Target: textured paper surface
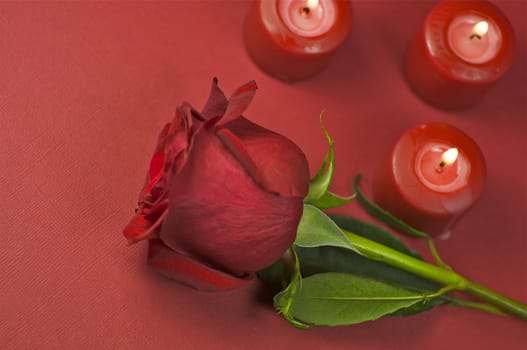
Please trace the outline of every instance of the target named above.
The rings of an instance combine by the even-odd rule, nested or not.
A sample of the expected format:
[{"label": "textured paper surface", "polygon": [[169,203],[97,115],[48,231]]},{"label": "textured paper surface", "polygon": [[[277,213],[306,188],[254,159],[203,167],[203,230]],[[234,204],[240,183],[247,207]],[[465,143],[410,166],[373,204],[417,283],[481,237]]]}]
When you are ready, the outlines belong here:
[{"label": "textured paper surface", "polygon": [[[365,174],[364,191],[371,193],[369,177],[399,136],[410,127],[423,122],[449,122],[471,135],[484,151],[488,166],[488,183],[480,202],[459,222],[450,239],[436,243],[444,259],[456,269],[474,279],[527,303],[527,181],[527,81],[526,32],[527,4],[517,1],[497,1],[515,28],[518,45],[516,60],[511,70],[477,107],[464,112],[444,112],[425,105],[407,87],[401,69],[405,47],[434,3],[413,1],[355,2],[353,31],[326,71],[307,81],[288,86],[261,73],[249,59],[243,47],[241,30],[249,2],[200,2],[163,3],[0,3],[0,280],[0,349],[307,349],[434,349],[455,348],[478,349],[526,349],[527,329],[525,322],[447,307],[406,319],[393,318],[344,328],[317,328],[307,332],[292,328],[268,306],[271,296],[261,292],[259,283],[224,294],[198,293],[147,270],[145,245],[128,246],[120,231],[130,219],[160,128],[171,119],[177,105],[186,100],[200,108],[206,100],[212,77],[217,75],[227,95],[246,81],[255,79],[260,87],[246,115],[254,121],[289,136],[305,150],[313,172],[317,168],[327,147],[318,122],[319,111],[326,109],[325,122],[335,141],[337,162],[334,190],[344,194],[350,191],[351,178],[358,172]],[[366,218],[355,202],[340,212]],[[425,251],[425,243],[408,240],[412,246]]]}]

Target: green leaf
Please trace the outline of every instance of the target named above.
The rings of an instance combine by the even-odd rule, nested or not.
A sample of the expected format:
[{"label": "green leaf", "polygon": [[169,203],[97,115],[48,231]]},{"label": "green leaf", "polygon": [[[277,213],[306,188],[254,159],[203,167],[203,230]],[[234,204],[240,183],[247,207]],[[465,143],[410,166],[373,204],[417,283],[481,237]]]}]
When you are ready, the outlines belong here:
[{"label": "green leaf", "polygon": [[359,187],[359,183],[362,177],[361,175],[357,175],[353,182],[353,188],[359,202],[367,212],[375,218],[400,231],[417,237],[424,238],[430,238],[427,234],[421,231],[414,228],[406,223],[402,220],[394,216],[366,198],[362,192]]},{"label": "green leaf", "polygon": [[292,300],[290,315],[296,319],[309,324],[330,326],[349,325],[376,319],[408,307],[423,300],[424,295],[396,287],[374,280],[348,274],[336,273],[325,273],[311,276],[303,279],[300,287]]},{"label": "green leaf", "polygon": [[342,231],[329,217],[316,207],[304,203],[303,213],[297,230],[297,237],[295,241],[295,245],[301,247],[333,246],[348,249],[355,251],[355,249]]},{"label": "green leaf", "polygon": [[275,308],[279,311],[288,322],[297,328],[304,329],[308,328],[308,325],[295,319],[291,312],[292,303],[294,298],[301,283],[302,279],[299,260],[294,245],[289,250],[289,252],[294,261],[294,270],[288,283],[286,287],[279,293],[275,295],[274,300],[274,304]]},{"label": "green leaf", "polygon": [[[342,229],[346,230],[399,251],[410,256],[421,259],[420,255],[408,247],[399,239],[383,228],[351,217],[334,215],[330,217],[315,207],[308,205],[304,205],[304,212],[298,230],[297,240],[295,244],[301,270],[304,276],[330,272],[336,272],[352,274],[366,277],[421,294],[427,294],[439,289],[439,285],[405,271],[384,263],[366,258],[357,252],[346,237]],[[428,310],[447,301],[444,297],[427,299],[422,302],[413,304],[409,307],[397,311],[394,315],[411,315]],[[284,297],[276,295],[276,301]]]},{"label": "green leaf", "polygon": [[322,209],[339,207],[348,203],[354,198],[354,196],[346,197],[339,196],[327,191],[330,185],[334,174],[334,161],[335,157],[334,152],[334,144],[332,139],[324,125],[322,120],[323,112],[320,115],[320,123],[329,146],[329,150],[326,154],[321,166],[314,178],[310,182],[309,191],[307,195],[304,199],[304,203],[309,204]]},{"label": "green leaf", "polygon": [[[423,293],[429,293],[439,289],[438,285],[408,272],[378,261],[371,260],[350,250],[329,246],[321,246],[317,247],[307,248],[298,247],[296,251],[300,261],[303,276],[327,272],[339,272],[353,274],[375,279],[386,283]],[[415,258],[422,259],[418,253],[408,247],[399,239],[383,228],[351,217],[336,215],[331,215],[331,219],[341,228],[404,253]],[[409,315],[425,311],[445,302],[446,298],[434,298],[422,303],[415,304],[411,307],[398,312],[397,315]]]},{"label": "green leaf", "polygon": [[345,197],[340,196],[331,192],[327,191],[321,197],[309,204],[310,204],[320,209],[325,209],[334,208],[345,205],[355,198],[355,195],[351,196]]},{"label": "green leaf", "polygon": [[355,253],[340,248],[332,247],[327,247],[305,248],[297,247],[297,251],[301,264],[301,271],[304,276],[327,272],[338,272],[355,274],[379,280],[387,283],[396,285],[421,292],[438,290],[438,286],[432,282],[420,278],[412,274],[381,262],[371,260]]}]

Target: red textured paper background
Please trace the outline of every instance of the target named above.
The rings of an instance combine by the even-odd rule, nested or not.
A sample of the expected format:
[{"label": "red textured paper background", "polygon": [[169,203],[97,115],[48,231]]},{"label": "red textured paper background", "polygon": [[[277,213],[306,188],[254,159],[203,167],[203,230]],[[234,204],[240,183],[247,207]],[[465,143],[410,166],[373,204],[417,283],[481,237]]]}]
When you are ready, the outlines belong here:
[{"label": "red textured paper background", "polygon": [[[350,327],[297,330],[276,314],[258,282],[238,290],[220,294],[199,293],[152,273],[145,265],[146,245],[128,246],[120,231],[131,217],[158,131],[172,116],[177,105],[186,100],[201,108],[207,97],[212,76],[217,76],[227,95],[247,81],[255,78],[260,88],[246,115],[254,121],[289,136],[305,150],[313,171],[318,167],[326,148],[318,122],[318,113],[325,108],[327,126],[335,140],[337,161],[334,191],[349,193],[351,177],[360,171],[368,178],[399,136],[410,127],[423,122],[448,122],[467,132],[480,145],[488,163],[488,182],[481,201],[462,219],[449,240],[436,242],[443,257],[456,271],[527,303],[527,29],[527,4],[522,1],[495,1],[513,23],[519,45],[512,69],[477,107],[463,112],[439,111],[421,102],[406,85],[401,69],[405,48],[434,3],[409,1],[355,1],[352,33],[327,70],[308,81],[290,85],[275,80],[257,70],[243,48],[241,28],[250,4],[246,2],[188,2],[164,3],[0,3],[0,349],[300,349],[526,349],[527,328],[524,322],[446,306],[409,318],[389,318]],[[340,212],[366,218],[355,202]],[[414,248],[426,251],[424,243],[406,239]],[[364,182],[365,192],[371,193],[371,182]]]}]

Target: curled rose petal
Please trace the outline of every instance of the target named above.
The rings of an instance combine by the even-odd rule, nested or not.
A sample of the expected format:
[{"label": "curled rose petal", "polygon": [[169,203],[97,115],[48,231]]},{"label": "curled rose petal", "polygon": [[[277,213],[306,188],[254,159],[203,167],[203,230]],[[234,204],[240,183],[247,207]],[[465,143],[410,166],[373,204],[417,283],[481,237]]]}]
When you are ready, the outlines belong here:
[{"label": "curled rose petal", "polygon": [[160,210],[161,212],[158,216],[157,213],[151,214],[146,214],[143,212],[138,212],[130,222],[125,228],[123,232],[124,235],[127,239],[130,244],[135,243],[139,241],[147,239],[158,238],[159,234],[158,229],[159,229],[167,214],[167,210],[166,209]]},{"label": "curled rose petal", "polygon": [[150,266],[162,274],[168,277],[179,281],[194,288],[205,291],[219,291],[228,290],[240,287],[246,284],[251,278],[238,278],[220,271],[211,268],[197,262],[191,258],[180,253],[175,252],[162,243],[159,239],[149,240],[148,261]]},{"label": "curled rose petal", "polygon": [[228,122],[241,116],[247,108],[252,100],[255,94],[257,87],[255,81],[250,81],[235,91],[229,100],[225,112],[220,120],[217,125],[220,125]]},{"label": "curled rose petal", "polygon": [[228,100],[218,86],[218,79],[214,78],[212,83],[210,95],[201,113],[204,116],[209,119],[220,116],[224,114],[228,104]]}]

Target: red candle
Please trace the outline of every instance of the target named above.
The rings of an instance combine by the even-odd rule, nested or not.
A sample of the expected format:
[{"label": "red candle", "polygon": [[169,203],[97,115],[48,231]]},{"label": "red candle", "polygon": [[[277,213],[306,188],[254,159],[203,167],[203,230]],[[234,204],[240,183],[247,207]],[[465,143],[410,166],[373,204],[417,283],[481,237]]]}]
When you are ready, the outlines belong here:
[{"label": "red candle", "polygon": [[415,92],[425,101],[437,107],[449,109],[460,109],[470,107],[479,101],[487,91],[510,67],[514,53],[514,37],[511,25],[499,9],[487,1],[473,0],[469,1],[442,1],[431,11],[411,44],[406,57],[405,67],[407,80]]},{"label": "red candle", "polygon": [[273,76],[285,81],[294,81],[307,78],[315,74],[324,68],[337,48],[342,45],[351,28],[351,7],[349,1],[335,0],[256,0],[253,5],[245,22],[244,38],[247,50],[254,62],[264,71]]},{"label": "red candle", "polygon": [[374,200],[378,205],[414,227],[434,236],[449,232],[456,222],[474,203],[480,196],[486,177],[485,163],[482,153],[474,141],[460,130],[445,124],[423,124],[409,130],[400,138],[382,166],[376,174],[374,180]]}]

